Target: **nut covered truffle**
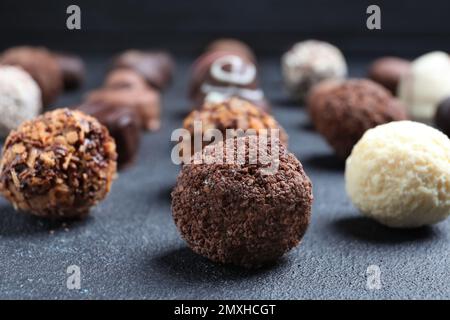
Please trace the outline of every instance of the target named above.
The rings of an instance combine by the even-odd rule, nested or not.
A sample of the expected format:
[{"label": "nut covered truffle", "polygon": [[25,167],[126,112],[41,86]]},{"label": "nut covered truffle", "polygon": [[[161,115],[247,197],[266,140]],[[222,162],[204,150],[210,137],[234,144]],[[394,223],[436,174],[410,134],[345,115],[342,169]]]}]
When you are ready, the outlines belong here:
[{"label": "nut covered truffle", "polygon": [[114,141],[110,136],[106,128],[95,119],[80,112],[67,109],[57,109],[22,124],[18,129],[11,132],[5,143],[0,164],[0,191],[13,205],[16,209],[26,211],[37,216],[49,218],[73,218],[82,217],[88,214],[90,208],[106,197],[116,173],[116,160],[117,156]]},{"label": "nut covered truffle", "polygon": [[6,50],[0,57],[0,64],[12,65],[16,65],[21,67],[30,74],[32,78],[36,81],[40,88],[42,93],[43,106],[45,107],[56,100],[63,87],[63,77],[60,66],[54,54],[53,54],[46,49],[41,47],[29,47],[24,46],[20,47],[16,47]]},{"label": "nut covered truffle", "polygon": [[[297,245],[305,233],[310,220],[313,197],[311,183],[304,171],[301,163],[276,140],[268,141],[268,151],[275,142],[279,150],[270,154],[278,159],[278,169],[272,174],[264,174],[265,165],[260,162],[249,161],[249,142],[252,138],[258,144],[259,136],[248,137],[232,138],[235,153],[239,144],[246,147],[245,163],[211,164],[188,164],[184,165],[172,194],[172,210],[175,223],[180,233],[193,251],[216,262],[246,267],[258,267],[272,262]],[[225,142],[205,147],[209,150],[220,150]]]},{"label": "nut covered truffle", "polygon": [[370,80],[358,79],[351,79],[353,80],[326,82],[314,89],[309,96],[307,104],[309,113],[312,121],[316,129],[328,142],[334,149],[337,155],[345,159],[350,153],[353,147],[363,134],[367,130],[381,124],[393,121],[402,120],[406,119],[406,112],[405,107],[384,88],[380,85]]},{"label": "nut covered truffle", "polygon": [[19,67],[13,66],[0,66],[0,136],[4,137],[9,134],[10,130],[14,129],[20,125],[23,121],[29,120],[37,116],[42,110],[41,92],[39,87],[29,74]]},{"label": "nut covered truffle", "polygon": [[351,155],[347,160],[345,175],[347,192],[354,205],[359,208],[362,214],[390,227],[407,228],[419,227],[439,222],[447,218],[450,214],[450,139],[438,130],[424,124],[408,121],[399,121],[378,126],[373,129],[368,130],[354,148]]},{"label": "nut covered truffle", "polygon": [[[219,103],[205,103],[201,109],[192,111],[184,120],[183,127],[191,132],[191,146],[193,142],[192,138],[195,134],[202,135],[207,129],[218,129],[223,134],[223,138],[226,139],[226,130],[229,129],[235,131],[239,129],[250,133],[246,130],[253,129],[257,133],[261,130],[268,129],[266,130],[274,129],[279,130],[279,140],[287,146],[288,136],[284,130],[271,115],[268,114],[248,101],[237,98],[232,98]],[[194,122],[200,122],[201,126],[197,128]],[[191,149],[191,155],[195,151],[200,151]],[[231,133],[236,136],[237,132]],[[204,143],[203,147],[208,144]]]}]

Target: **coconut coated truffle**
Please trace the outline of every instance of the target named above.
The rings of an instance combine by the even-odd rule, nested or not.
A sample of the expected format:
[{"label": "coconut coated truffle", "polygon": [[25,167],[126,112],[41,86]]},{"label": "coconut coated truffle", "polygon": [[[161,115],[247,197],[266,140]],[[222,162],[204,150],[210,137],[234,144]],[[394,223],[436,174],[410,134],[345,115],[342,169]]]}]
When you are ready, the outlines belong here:
[{"label": "coconut coated truffle", "polygon": [[359,208],[362,214],[390,227],[410,228],[433,224],[442,221],[450,215],[450,141],[446,135],[431,127],[420,123],[408,121],[401,121],[382,125],[367,131],[354,148],[351,156],[347,159],[345,175],[347,192],[354,205]]},{"label": "coconut coated truffle", "polygon": [[378,125],[389,122],[406,119],[406,114],[405,107],[384,88],[378,84],[370,80],[360,79],[354,79],[343,81],[333,81],[331,80],[317,86],[310,94],[308,100],[308,110],[312,121],[316,129],[328,142],[333,148],[338,156],[345,159],[350,153],[353,147],[362,136],[365,131]]},{"label": "coconut coated truffle", "polygon": [[288,52],[282,56],[282,71],[286,87],[293,98],[299,99],[303,100],[307,95],[310,89],[322,80],[333,78],[340,79],[345,78],[347,74],[347,66],[344,57],[339,49],[329,43],[315,40],[309,40],[295,44]]},{"label": "coconut coated truffle", "polygon": [[20,47],[16,47],[6,50],[0,57],[0,64],[13,65],[19,66],[29,73],[39,86],[42,94],[42,102],[44,107],[55,101],[58,96],[61,92],[63,87],[63,75],[59,64],[55,55],[43,47],[32,47],[22,46]]},{"label": "coconut coated truffle", "polygon": [[441,52],[431,52],[420,57],[413,61],[410,71],[405,75],[401,79],[398,90],[398,98],[408,107],[408,112],[413,119],[429,122],[431,122],[435,115],[438,104],[446,97],[450,96],[450,59],[447,53]]},{"label": "coconut coated truffle", "polygon": [[[219,129],[225,138],[227,129],[236,130],[240,129],[244,131],[252,129],[257,133],[261,130],[267,130],[274,129],[279,130],[279,138],[286,146],[288,141],[288,137],[285,131],[277,122],[273,117],[248,101],[237,98],[233,98],[217,103],[205,103],[201,109],[192,111],[184,120],[183,127],[191,132],[191,141],[193,138],[194,134],[204,134],[207,129]],[[195,128],[195,121],[201,122],[201,127]],[[191,153],[195,152],[192,147]],[[237,131],[233,133],[237,136]],[[190,141],[191,145],[194,142]],[[204,146],[209,143],[205,143]]]},{"label": "coconut coated truffle", "polygon": [[41,92],[39,87],[29,74],[19,67],[11,66],[0,66],[0,136],[4,137],[13,129],[20,125],[23,121],[31,119],[38,115],[42,109]]},{"label": "coconut coated truffle", "polygon": [[[269,151],[272,143],[277,143],[280,152],[271,154],[279,158],[279,168],[272,174],[264,174],[264,165],[259,161],[255,163],[250,161],[247,151],[245,164],[188,164],[184,165],[172,194],[172,211],[175,223],[180,233],[193,251],[216,262],[247,267],[257,267],[272,262],[297,245],[302,238],[310,221],[311,209],[313,199],[311,183],[300,163],[293,154],[287,152],[281,142],[269,140]],[[245,145],[248,151],[250,137],[233,138],[234,152],[240,144]],[[205,148],[209,150],[219,150],[224,147],[224,141]],[[260,137],[252,136],[258,141]]]},{"label": "coconut coated truffle", "polygon": [[97,120],[78,111],[71,111],[67,109],[57,109],[22,124],[18,129],[11,132],[5,143],[0,164],[0,193],[13,204],[14,208],[25,211],[37,216],[49,218],[73,218],[82,217],[88,214],[90,208],[106,197],[116,173],[116,160],[117,156],[114,141],[109,134],[106,128],[100,124]]}]

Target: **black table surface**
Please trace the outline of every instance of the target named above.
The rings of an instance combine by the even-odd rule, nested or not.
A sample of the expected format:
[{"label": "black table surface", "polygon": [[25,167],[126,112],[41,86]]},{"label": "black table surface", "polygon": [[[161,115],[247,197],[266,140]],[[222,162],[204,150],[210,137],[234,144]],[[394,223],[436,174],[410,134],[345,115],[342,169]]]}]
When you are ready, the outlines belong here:
[{"label": "black table surface", "polygon": [[[282,86],[278,57],[261,59],[260,64],[263,88],[273,105],[273,113],[290,135],[290,149],[302,162],[314,185],[314,201],[312,222],[301,244],[272,267],[252,271],[228,266],[217,265],[191,252],[179,235],[173,222],[170,207],[170,194],[180,167],[171,162],[171,131],[181,126],[182,119],[191,107],[186,95],[190,58],[179,58],[174,85],[164,94],[162,130],[144,135],[137,163],[120,174],[106,200],[93,209],[90,217],[83,221],[68,223],[49,222],[21,213],[16,213],[4,199],[0,199],[0,298],[87,299],[284,299],[345,298],[370,299],[393,298],[450,298],[450,221],[430,227],[413,230],[396,230],[387,228],[360,216],[347,197],[344,188],[344,164],[336,159],[327,144],[312,128],[304,108],[289,100]],[[62,96],[56,106],[65,106],[77,104],[85,92],[100,85],[107,66],[108,56],[85,56],[89,71],[86,85],[82,90]],[[80,266],[81,288],[73,290],[67,288],[67,268],[72,265]],[[368,269],[371,265],[379,266],[381,273],[381,289],[371,290],[367,287]],[[353,58],[350,62],[350,75],[361,76],[365,74],[366,61]]]}]

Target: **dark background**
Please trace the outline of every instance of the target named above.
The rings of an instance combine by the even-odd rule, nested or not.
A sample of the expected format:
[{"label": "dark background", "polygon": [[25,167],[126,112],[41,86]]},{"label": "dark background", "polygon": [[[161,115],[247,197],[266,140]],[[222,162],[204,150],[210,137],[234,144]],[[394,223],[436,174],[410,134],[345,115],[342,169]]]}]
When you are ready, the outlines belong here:
[{"label": "dark background", "polygon": [[[297,0],[229,0],[225,1],[199,0],[163,0],[141,1],[134,0],[122,1],[103,0],[91,1],[45,1],[1,0],[0,5],[0,48],[21,44],[42,44],[57,48],[83,52],[110,52],[132,47],[165,47],[176,53],[197,54],[208,41],[220,36],[233,36],[247,41],[259,55],[279,54],[296,41],[312,37],[330,41],[342,48],[345,54],[368,55],[388,54],[415,55],[437,49],[450,51],[450,25],[449,20],[450,4],[449,0],[433,0],[421,1],[413,0],[382,1],[348,0],[344,1],[322,0],[301,1]],[[82,13],[82,31],[70,31],[66,29],[66,8],[71,4],[80,5]],[[382,12],[382,30],[369,31],[366,27],[366,8],[371,4],[380,5]]]}]

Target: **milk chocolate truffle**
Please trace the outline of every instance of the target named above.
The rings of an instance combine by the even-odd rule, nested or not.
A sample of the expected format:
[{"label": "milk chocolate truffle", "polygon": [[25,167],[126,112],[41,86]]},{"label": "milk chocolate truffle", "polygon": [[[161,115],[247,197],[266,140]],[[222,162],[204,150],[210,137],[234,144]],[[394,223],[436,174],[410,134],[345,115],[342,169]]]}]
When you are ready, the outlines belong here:
[{"label": "milk chocolate truffle", "polygon": [[282,57],[282,71],[286,87],[293,98],[302,100],[306,98],[311,88],[318,83],[326,79],[342,79],[346,77],[347,73],[347,64],[340,50],[336,47],[326,42],[314,40],[307,40],[296,44],[287,52]]},{"label": "milk chocolate truffle", "polygon": [[450,137],[450,97],[446,99],[445,99],[439,104],[435,118],[435,122],[437,127],[444,133],[449,137]]},{"label": "milk chocolate truffle", "polygon": [[345,176],[347,193],[356,207],[360,209],[362,214],[390,227],[403,228],[419,227],[437,223],[447,218],[450,214],[450,141],[448,137],[439,131],[431,127],[420,123],[408,121],[400,121],[378,126],[373,129],[368,130],[354,148],[351,155],[347,160]]},{"label": "milk chocolate truffle", "polygon": [[309,96],[307,104],[309,113],[312,121],[316,129],[328,142],[334,149],[337,155],[345,159],[350,153],[353,147],[363,134],[367,130],[381,124],[393,121],[406,119],[406,114],[405,107],[384,88],[380,85],[370,80],[360,79],[353,79],[344,81],[327,82],[326,88],[318,86],[317,91],[313,90]]},{"label": "milk chocolate truffle", "polygon": [[[268,139],[268,151],[275,143],[279,151],[270,153],[270,157],[279,159],[278,169],[268,175],[265,170],[267,165],[260,161],[252,161],[249,152],[245,152],[245,160],[242,164],[225,162],[225,156],[220,153],[219,157],[224,156],[223,163],[187,164],[183,166],[172,194],[172,211],[175,223],[181,235],[193,251],[216,262],[246,267],[258,267],[272,262],[297,245],[302,238],[310,221],[311,209],[313,199],[311,182],[305,173],[301,164],[293,154],[289,153],[279,141]],[[259,142],[260,136],[232,138],[232,152],[237,153],[239,144],[245,146],[245,150],[249,150],[249,140],[255,139],[253,145]],[[219,150],[227,150],[223,142],[205,147],[212,154]]]},{"label": "milk chocolate truffle", "polygon": [[[191,154],[201,150],[194,150],[193,141],[195,134],[201,139],[207,130],[216,129],[222,133],[224,139],[240,135],[238,130],[247,134],[257,134],[262,130],[278,130],[279,139],[287,146],[288,137],[285,131],[277,122],[274,118],[249,102],[238,98],[232,98],[219,103],[205,103],[201,109],[192,111],[185,119],[182,126],[189,131],[191,135],[191,141],[185,142],[191,146]],[[203,147],[209,144],[209,142],[205,142],[199,147]],[[201,125],[196,127],[196,122]],[[230,136],[226,136],[227,131]],[[214,141],[216,144],[218,141]]]},{"label": "milk chocolate truffle", "polygon": [[11,66],[0,66],[0,136],[5,137],[13,129],[19,126],[23,121],[32,119],[40,113],[42,108],[41,92],[39,87],[29,74],[19,67]]},{"label": "milk chocolate truffle", "polygon": [[112,181],[116,173],[116,154],[114,141],[110,136],[106,128],[95,119],[80,112],[67,109],[58,109],[23,123],[17,130],[12,131],[6,140],[0,165],[0,193],[13,204],[15,209],[26,211],[37,216],[49,218],[71,218],[82,217],[88,214],[90,208],[95,205],[106,196],[110,189]]},{"label": "milk chocolate truffle", "polygon": [[131,69],[142,75],[151,86],[159,90],[164,90],[170,83],[172,79],[175,67],[174,61],[168,53],[161,51],[151,51],[129,50],[120,54],[114,59],[112,67],[115,68],[124,68]]},{"label": "milk chocolate truffle", "polygon": [[264,98],[264,94],[259,87],[257,75],[257,69],[254,63],[246,57],[232,52],[222,51],[211,51],[204,54],[197,59],[192,68],[190,88],[190,98],[198,104],[202,103],[207,96],[209,101],[216,102],[232,97],[238,97],[248,100],[255,104],[259,104],[263,105]]},{"label": "milk chocolate truffle", "polygon": [[139,147],[141,136],[141,123],[138,115],[133,110],[126,108],[111,107],[104,104],[97,104],[85,103],[80,106],[77,109],[89,115],[94,117],[107,128],[110,134],[115,140],[118,157],[117,162],[120,170],[127,167],[133,163],[136,157]]},{"label": "milk chocolate truffle", "polygon": [[431,122],[436,112],[437,106],[442,100],[450,95],[450,59],[447,53],[435,51],[424,55],[413,61],[410,71],[405,75],[401,79],[398,90],[398,97],[406,106],[411,117],[420,121]]},{"label": "milk chocolate truffle", "polygon": [[33,79],[37,82],[41,90],[43,103],[44,107],[55,101],[63,87],[63,76],[59,65],[54,55],[46,49],[41,47],[29,47],[24,46],[20,47],[16,47],[6,50],[0,57],[0,64],[12,65],[16,65],[21,67],[30,74]]},{"label": "milk chocolate truffle", "polygon": [[229,38],[222,38],[214,41],[210,43],[207,47],[205,51],[207,52],[212,51],[221,51],[234,52],[240,55],[247,57],[250,61],[256,62],[256,57],[252,49],[244,42],[237,39]]},{"label": "milk chocolate truffle", "polygon": [[397,92],[397,87],[401,77],[408,73],[410,69],[411,65],[410,61],[401,58],[395,57],[383,57],[376,60],[370,65],[368,73],[368,77],[372,80],[380,84],[390,91],[394,96]]},{"label": "milk chocolate truffle", "polygon": [[130,108],[141,117],[142,130],[154,131],[160,129],[160,95],[156,90],[149,87],[145,89],[133,88],[112,89],[108,88],[102,88],[91,92],[87,97],[86,102],[94,104],[103,104],[115,108]]},{"label": "milk chocolate truffle", "polygon": [[62,72],[64,87],[65,90],[73,90],[79,88],[83,84],[85,77],[85,66],[83,60],[78,56],[73,54],[65,53],[55,53],[56,58]]},{"label": "milk chocolate truffle", "polygon": [[114,69],[108,74],[103,87],[110,89],[121,89],[125,88],[138,89],[148,89],[149,87],[144,78],[138,73],[130,69]]}]

